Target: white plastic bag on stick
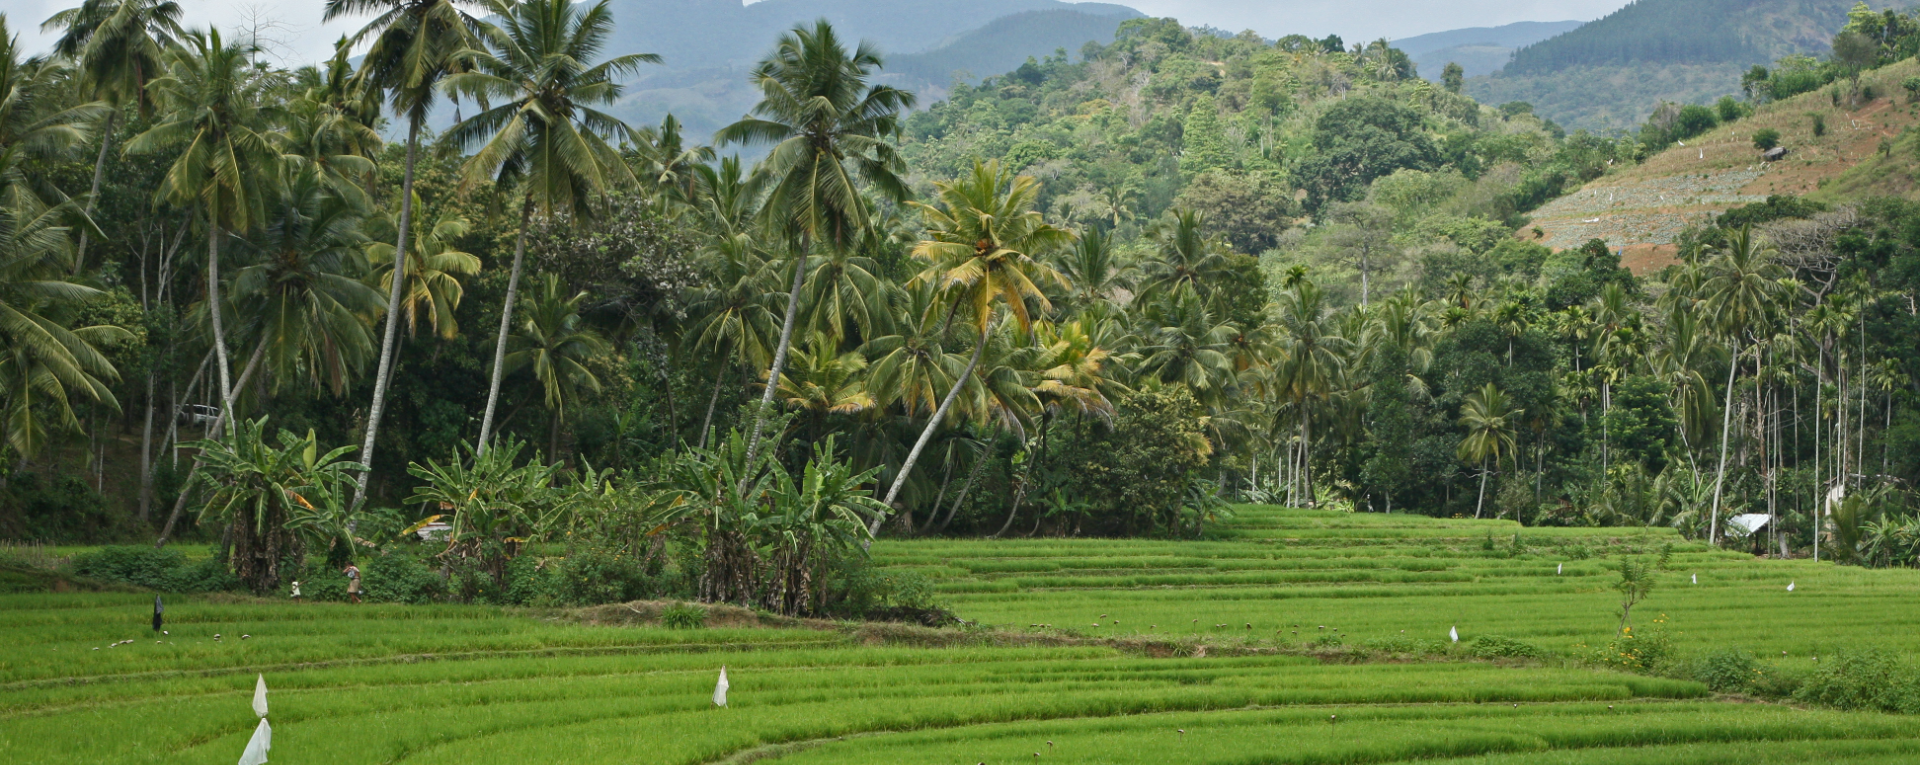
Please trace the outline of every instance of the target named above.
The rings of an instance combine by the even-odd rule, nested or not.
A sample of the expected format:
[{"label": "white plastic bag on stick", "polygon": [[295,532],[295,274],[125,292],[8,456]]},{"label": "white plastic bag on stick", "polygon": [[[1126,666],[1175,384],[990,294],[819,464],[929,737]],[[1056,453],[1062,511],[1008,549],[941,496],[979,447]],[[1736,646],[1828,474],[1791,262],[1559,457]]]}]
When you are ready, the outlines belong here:
[{"label": "white plastic bag on stick", "polygon": [[719,707],[727,707],[727,695],[730,685],[728,681],[726,669],[723,664],[714,692],[713,699],[714,704]]},{"label": "white plastic bag on stick", "polygon": [[257,679],[256,688],[252,703],[252,707],[258,717],[265,718],[268,714],[267,687],[264,682],[264,677],[262,673]]},{"label": "white plastic bag on stick", "polygon": [[267,720],[263,718],[259,723],[253,735],[239,760],[237,765],[263,765],[268,762],[268,752],[271,747],[271,729]]}]

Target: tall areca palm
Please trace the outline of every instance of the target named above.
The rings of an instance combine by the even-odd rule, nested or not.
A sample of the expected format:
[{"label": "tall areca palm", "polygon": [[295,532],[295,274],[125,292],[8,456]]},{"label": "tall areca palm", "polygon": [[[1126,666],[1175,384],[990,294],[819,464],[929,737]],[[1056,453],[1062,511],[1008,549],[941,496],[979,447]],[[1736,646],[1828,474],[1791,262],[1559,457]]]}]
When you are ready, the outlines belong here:
[{"label": "tall areca palm", "polygon": [[[330,20],[347,15],[374,13],[376,17],[342,43],[344,47],[372,40],[356,77],[365,88],[386,93],[394,111],[407,116],[407,151],[400,192],[395,252],[412,253],[409,243],[415,197],[413,190],[420,131],[437,100],[436,87],[445,76],[465,67],[459,52],[475,47],[481,24],[462,8],[479,5],[458,0],[327,0],[323,19]],[[379,361],[359,463],[366,467],[358,476],[352,505],[357,508],[363,497],[385,408],[396,346],[395,338],[404,290],[410,282],[405,273],[409,258],[394,260],[395,277],[388,279],[388,300]]]},{"label": "tall areca palm", "polygon": [[[179,22],[183,9],[173,0],[85,0],[81,5],[55,14],[42,24],[43,30],[62,29],[61,35],[54,45],[55,54],[76,62],[85,89],[108,105],[100,132],[100,148],[96,159],[86,210],[91,217],[103,182],[105,164],[113,141],[115,122],[121,111],[131,102],[146,114],[151,105],[146,86],[162,72],[166,52],[182,33]],[[90,237],[82,230],[75,265],[76,274],[83,268]]]},{"label": "tall areca palm", "polygon": [[510,370],[530,368],[542,387],[545,403],[551,413],[549,456],[557,456],[560,428],[569,404],[584,390],[598,392],[603,386],[589,363],[612,352],[611,347],[598,331],[586,324],[579,310],[589,297],[584,291],[568,296],[557,275],[547,273],[532,296],[519,330],[512,338],[514,349],[504,359]]},{"label": "tall areca palm", "polygon": [[607,137],[624,137],[631,130],[625,123],[592,107],[616,102],[622,90],[619,80],[637,72],[642,64],[660,62],[654,54],[628,54],[593,63],[601,54],[614,25],[607,0],[583,8],[565,0],[530,0],[515,5],[495,4],[500,27],[485,34],[490,53],[470,50],[462,55],[476,70],[449,75],[443,86],[492,107],[454,126],[448,133],[450,140],[476,149],[463,170],[469,183],[490,179],[504,186],[518,184],[521,201],[520,220],[478,449],[485,451],[491,436],[525,250],[526,231],[534,215],[546,217],[562,213],[592,215],[592,201],[614,187],[636,180]]},{"label": "tall areca palm", "polygon": [[162,179],[156,195],[170,204],[198,207],[208,232],[207,297],[226,423],[231,434],[234,426],[233,385],[222,308],[219,248],[229,232],[247,230],[263,216],[268,192],[280,169],[281,160],[270,129],[280,110],[270,91],[274,83],[251,63],[252,46],[226,43],[216,29],[186,32],[183,47],[168,52],[166,72],[148,87],[164,114],[158,123],[128,142],[129,153],[149,153],[181,147],[179,154]]},{"label": "tall areca palm", "polygon": [[949,390],[904,461],[884,502],[891,507],[922,452],[976,367],[987,344],[997,304],[1003,305],[1023,330],[1030,326],[1029,299],[1047,311],[1051,308],[1035,279],[1050,280],[1067,287],[1063,276],[1036,258],[1073,242],[1072,233],[1047,223],[1035,208],[1040,186],[1035,179],[1005,170],[997,163],[976,163],[969,177],[936,184],[938,205],[915,204],[927,219],[929,237],[914,247],[913,256],[929,264],[913,280],[937,286],[950,302],[949,320],[965,307],[978,333],[971,360]]},{"label": "tall areca palm", "polygon": [[1463,461],[1481,466],[1481,478],[1475,518],[1479,518],[1483,511],[1489,460],[1497,467],[1502,460],[1515,454],[1517,447],[1515,433],[1525,409],[1510,408],[1506,394],[1493,384],[1488,382],[1484,388],[1467,396],[1461,410],[1460,425],[1469,432],[1457,449],[1457,456]]},{"label": "tall areca palm", "polygon": [[1290,402],[1297,418],[1303,452],[1301,486],[1311,502],[1312,478],[1313,412],[1315,405],[1329,400],[1346,367],[1346,352],[1352,341],[1340,333],[1325,302],[1324,292],[1311,281],[1300,277],[1291,279],[1277,302],[1276,342],[1280,350],[1273,372],[1277,394]]},{"label": "tall areca palm", "polygon": [[773,53],[756,67],[750,78],[762,97],[751,114],[718,132],[716,144],[772,144],[772,149],[755,174],[768,189],[760,217],[794,243],[787,305],[763,394],[748,435],[747,460],[750,465],[758,452],[765,416],[785,365],[797,318],[809,254],[815,244],[842,251],[851,247],[869,225],[870,213],[859,184],[898,201],[911,196],[902,175],[906,167],[888,140],[899,130],[899,115],[915,103],[911,93],[869,82],[883,63],[878,53],[864,42],[849,52],[829,23],[822,19],[811,28],[797,27],[780,38]]},{"label": "tall areca palm", "polygon": [[1727,244],[1708,265],[1709,276],[1702,286],[1709,315],[1731,349],[1721,430],[1721,439],[1710,525],[1709,542],[1718,540],[1718,518],[1722,499],[1731,425],[1732,398],[1745,334],[1770,320],[1781,289],[1780,280],[1787,276],[1786,270],[1774,261],[1775,251],[1769,244],[1754,237],[1751,227],[1730,234]]}]

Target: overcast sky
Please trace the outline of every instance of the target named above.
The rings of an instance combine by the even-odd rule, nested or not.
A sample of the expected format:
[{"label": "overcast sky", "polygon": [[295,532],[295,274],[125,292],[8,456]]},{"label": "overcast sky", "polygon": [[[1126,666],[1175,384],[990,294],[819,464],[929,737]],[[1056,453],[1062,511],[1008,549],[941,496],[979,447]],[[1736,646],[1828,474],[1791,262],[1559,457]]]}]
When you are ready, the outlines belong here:
[{"label": "overcast sky", "polygon": [[[1626,4],[1626,0],[1112,0],[1156,16],[1174,16],[1189,25],[1209,25],[1234,31],[1252,29],[1272,39],[1296,32],[1318,37],[1337,33],[1350,41],[1404,37],[1465,27],[1492,26],[1519,21],[1593,20]],[[359,19],[321,24],[322,0],[181,0],[190,25],[218,24],[224,30],[258,28],[262,43],[286,63],[307,63],[329,56],[334,39],[358,27]],[[77,4],[78,0],[0,0],[0,11],[6,14],[10,34],[18,34],[28,50],[44,50],[51,40],[39,33],[38,24],[57,10]],[[946,0],[899,0],[903,2],[940,2]]]}]

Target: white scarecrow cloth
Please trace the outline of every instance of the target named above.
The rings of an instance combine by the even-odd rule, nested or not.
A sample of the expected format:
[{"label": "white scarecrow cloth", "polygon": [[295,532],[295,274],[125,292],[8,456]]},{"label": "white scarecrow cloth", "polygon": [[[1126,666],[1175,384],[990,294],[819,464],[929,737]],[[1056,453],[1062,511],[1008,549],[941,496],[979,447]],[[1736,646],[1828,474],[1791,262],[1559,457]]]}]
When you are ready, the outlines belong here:
[{"label": "white scarecrow cloth", "polygon": [[268,752],[271,747],[271,729],[267,720],[263,718],[259,723],[253,735],[239,760],[237,765],[263,765],[268,762]]},{"label": "white scarecrow cloth", "polygon": [[265,718],[268,714],[267,687],[264,682],[264,677],[262,673],[257,679],[256,688],[252,703],[252,707],[258,717]]},{"label": "white scarecrow cloth", "polygon": [[730,686],[727,676],[726,668],[723,666],[720,672],[713,696],[713,703],[719,707],[727,707],[727,700],[726,696]]},{"label": "white scarecrow cloth", "polygon": [[1457,631],[1457,627],[1450,627],[1450,635],[1452,642],[1459,643],[1459,635]]}]

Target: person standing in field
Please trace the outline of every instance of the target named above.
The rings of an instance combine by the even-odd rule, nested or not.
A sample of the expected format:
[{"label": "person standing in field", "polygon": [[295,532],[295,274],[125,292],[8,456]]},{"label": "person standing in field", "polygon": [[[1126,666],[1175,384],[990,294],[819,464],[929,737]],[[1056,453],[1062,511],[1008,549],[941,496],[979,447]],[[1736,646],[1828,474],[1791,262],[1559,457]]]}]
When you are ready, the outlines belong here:
[{"label": "person standing in field", "polygon": [[361,602],[361,576],[360,571],[355,564],[350,563],[342,570],[348,578],[348,594],[351,603],[357,604]]},{"label": "person standing in field", "polygon": [[300,583],[297,580],[292,582],[291,589],[291,598],[293,602],[297,604],[302,602],[302,595]]}]

